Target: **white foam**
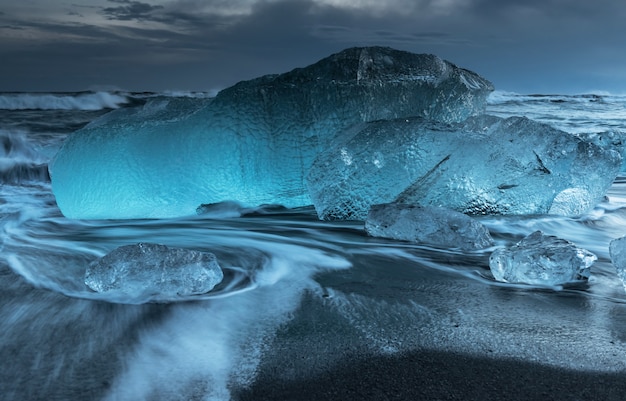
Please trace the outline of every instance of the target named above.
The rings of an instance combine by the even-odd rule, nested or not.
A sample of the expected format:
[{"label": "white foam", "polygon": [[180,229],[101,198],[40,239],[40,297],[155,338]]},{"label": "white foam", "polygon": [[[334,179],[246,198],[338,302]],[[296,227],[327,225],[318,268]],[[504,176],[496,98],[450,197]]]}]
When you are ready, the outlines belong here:
[{"label": "white foam", "polygon": [[106,109],[115,109],[129,102],[128,97],[122,94],[107,92],[85,92],[83,93],[7,93],[0,95],[0,109],[7,110],[79,110],[92,111]]},{"label": "white foam", "polygon": [[[270,343],[277,329],[289,320],[300,303],[300,299],[305,291],[319,289],[319,285],[311,277],[320,268],[344,268],[349,265],[343,258],[327,255],[317,250],[293,249],[289,246],[277,254],[273,254],[258,277],[259,287],[227,298],[216,299],[202,303],[178,304],[171,310],[171,315],[161,324],[141,333],[135,350],[128,358],[124,372],[117,378],[105,400],[129,400],[150,399],[158,394],[161,399],[177,399],[188,398],[208,400],[230,400],[230,385],[240,388],[251,384],[254,378],[264,350]],[[277,243],[275,250],[283,246]]]},{"label": "white foam", "polygon": [[494,90],[487,98],[487,104],[496,104],[505,103],[514,100],[518,99],[521,95],[517,93],[513,92],[498,90]]},{"label": "white foam", "polygon": [[384,355],[421,349],[458,352],[465,354],[531,361],[549,366],[585,371],[612,372],[622,371],[626,365],[624,361],[614,356],[623,354],[624,346],[621,342],[612,340],[611,325],[612,316],[606,312],[613,309],[600,307],[586,312],[580,311],[577,318],[571,318],[571,310],[564,313],[544,314],[531,310],[518,310],[504,302],[494,308],[488,293],[465,294],[462,303],[456,296],[449,296],[439,287],[440,294],[424,291],[424,297],[418,293],[413,297],[397,302],[376,299],[354,293],[327,290],[332,293],[327,304],[359,332],[362,340],[376,353]]}]

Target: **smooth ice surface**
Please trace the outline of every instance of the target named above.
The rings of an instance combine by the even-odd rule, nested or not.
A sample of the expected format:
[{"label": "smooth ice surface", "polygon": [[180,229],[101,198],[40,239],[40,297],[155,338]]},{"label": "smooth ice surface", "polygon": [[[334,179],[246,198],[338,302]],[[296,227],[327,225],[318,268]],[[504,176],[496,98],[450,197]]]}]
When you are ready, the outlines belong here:
[{"label": "smooth ice surface", "polygon": [[153,301],[162,301],[173,300],[179,297],[209,292],[223,280],[223,273],[215,257],[212,253],[176,248],[170,248],[164,245],[145,243],[138,243],[117,248],[103,257],[91,263],[88,267],[85,274],[85,284],[94,291],[102,293],[111,293],[119,295],[125,295],[131,298],[150,296]]},{"label": "smooth ice surface", "polygon": [[626,290],[626,237],[620,237],[622,238],[615,239],[610,242],[609,250],[610,254],[611,261],[616,270],[616,272],[623,284]]},{"label": "smooth ice surface", "polygon": [[375,237],[382,237],[415,242],[445,248],[459,248],[464,250],[481,249],[493,245],[493,241],[487,228],[476,220],[464,214],[449,209],[437,207],[391,203],[372,206],[365,222],[365,228],[368,234]]},{"label": "smooth ice surface", "polygon": [[71,135],[50,165],[53,190],[60,209],[68,218],[135,218],[170,217],[194,214],[198,205],[235,200],[249,207],[264,204],[281,204],[288,207],[311,205],[304,177],[316,155],[331,145],[339,131],[355,123],[412,116],[422,116],[441,121],[459,121],[485,110],[487,96],[493,89],[491,83],[474,73],[460,68],[433,55],[421,55],[379,47],[350,48],[309,66],[278,75],[270,75],[239,83],[222,91],[213,99],[155,99],[138,108],[116,110]]},{"label": "smooth ice surface", "polygon": [[374,122],[363,125],[345,133],[347,139],[328,149],[316,158],[307,177],[310,195],[321,219],[347,219],[364,220],[371,205],[392,202],[442,206],[468,214],[496,214],[507,215],[538,214],[579,215],[589,210],[603,197],[618,173],[622,159],[616,151],[602,148],[544,124],[520,117],[504,119],[491,116],[479,116],[457,124],[444,124],[417,118]]},{"label": "smooth ice surface", "polygon": [[546,235],[540,231],[536,231],[511,247],[498,249],[491,254],[489,262],[491,271],[495,279],[503,282],[553,286],[580,280],[587,280],[590,274],[590,268],[597,259],[595,255],[584,249],[579,248],[569,241],[552,236]]}]

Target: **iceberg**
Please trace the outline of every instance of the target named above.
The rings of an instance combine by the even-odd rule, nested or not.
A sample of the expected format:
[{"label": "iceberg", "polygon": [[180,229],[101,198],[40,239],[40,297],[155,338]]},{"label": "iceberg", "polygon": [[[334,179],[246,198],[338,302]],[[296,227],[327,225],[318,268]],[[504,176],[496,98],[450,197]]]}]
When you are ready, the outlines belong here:
[{"label": "iceberg", "polygon": [[346,131],[344,139],[320,154],[314,161],[307,177],[309,192],[319,217],[326,220],[339,219],[364,220],[371,205],[392,202],[446,207],[470,215],[494,214],[499,215],[549,214],[580,215],[592,208],[601,200],[619,172],[622,157],[615,150],[602,148],[544,124],[521,117],[502,118],[491,116],[471,117],[463,123],[448,124],[417,118],[400,119],[371,122]]},{"label": "iceberg", "polygon": [[569,241],[552,236],[546,235],[540,231],[536,231],[509,248],[501,248],[492,253],[489,260],[490,269],[495,279],[504,282],[551,286],[560,285],[576,281],[587,280],[590,274],[590,268],[597,259],[595,255],[585,249],[579,248]]},{"label": "iceberg", "polygon": [[626,291],[626,237],[620,237],[622,238],[615,239],[611,241],[609,246],[609,250],[611,261],[616,270],[617,275],[622,282]]},{"label": "iceberg", "polygon": [[597,132],[589,133],[582,133],[576,134],[582,139],[593,143],[605,149],[613,149],[620,153],[622,157],[622,164],[620,172],[626,172],[626,132],[614,130],[614,131]]},{"label": "iceberg", "polygon": [[154,301],[167,301],[187,296],[207,293],[223,280],[223,272],[216,259],[215,254],[178,248],[170,248],[164,245],[145,243],[139,243],[119,247],[89,265],[85,274],[85,284],[94,291],[111,295],[147,299]]},{"label": "iceberg", "polygon": [[487,228],[478,221],[464,214],[449,209],[431,206],[426,206],[391,203],[385,204],[373,205],[369,211],[365,224],[365,230],[371,236],[389,238],[408,241],[444,248],[458,248],[462,250],[473,250],[482,249],[493,245],[493,240]]},{"label": "iceberg", "polygon": [[61,212],[68,218],[163,218],[194,214],[198,205],[232,201],[248,206],[275,204],[291,207],[310,205],[311,201],[306,191],[305,176],[316,155],[333,144],[338,133],[351,125],[375,120],[420,116],[443,122],[456,122],[484,111],[487,97],[494,88],[491,83],[478,75],[432,55],[416,54],[380,47],[349,48],[309,66],[278,75],[270,75],[239,83],[220,92],[212,99],[160,98],[150,100],[143,106],[112,111],[69,136],[49,166],[54,194]]}]

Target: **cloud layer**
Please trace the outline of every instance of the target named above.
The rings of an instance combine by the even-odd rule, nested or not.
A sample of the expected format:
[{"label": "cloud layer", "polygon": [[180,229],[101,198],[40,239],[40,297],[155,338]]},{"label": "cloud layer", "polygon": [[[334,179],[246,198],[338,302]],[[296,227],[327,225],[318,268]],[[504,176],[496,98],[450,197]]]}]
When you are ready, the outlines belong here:
[{"label": "cloud layer", "polygon": [[247,0],[176,0],[170,1],[88,0],[68,5],[40,0],[24,3],[0,0],[0,52],[3,62],[0,66],[0,90],[79,90],[94,85],[112,85],[131,90],[156,90],[173,89],[208,90],[267,73],[281,72],[311,63],[331,53],[356,45],[385,45],[415,52],[435,53],[464,67],[472,69],[492,80],[498,88],[523,92],[604,90],[626,91],[626,56],[624,52],[623,23],[626,18],[626,3],[607,0],[586,1],[576,0],[436,0]]}]

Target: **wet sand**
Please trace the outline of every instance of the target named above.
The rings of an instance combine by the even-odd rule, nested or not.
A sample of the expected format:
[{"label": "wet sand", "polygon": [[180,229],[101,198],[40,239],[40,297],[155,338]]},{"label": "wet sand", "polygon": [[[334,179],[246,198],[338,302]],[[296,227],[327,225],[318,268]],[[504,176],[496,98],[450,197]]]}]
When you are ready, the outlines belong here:
[{"label": "wet sand", "polygon": [[445,352],[429,351],[418,351],[394,356],[379,356],[364,358],[357,362],[347,361],[324,373],[306,380],[278,380],[265,373],[261,373],[254,385],[234,398],[240,401],[279,400],[335,400],[339,401],[356,400],[530,400],[605,400],[626,400],[626,374],[582,372],[555,368],[531,363],[508,360],[475,357]]}]

